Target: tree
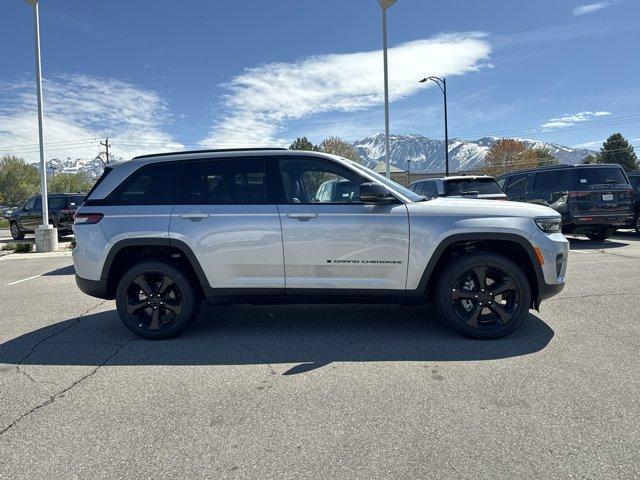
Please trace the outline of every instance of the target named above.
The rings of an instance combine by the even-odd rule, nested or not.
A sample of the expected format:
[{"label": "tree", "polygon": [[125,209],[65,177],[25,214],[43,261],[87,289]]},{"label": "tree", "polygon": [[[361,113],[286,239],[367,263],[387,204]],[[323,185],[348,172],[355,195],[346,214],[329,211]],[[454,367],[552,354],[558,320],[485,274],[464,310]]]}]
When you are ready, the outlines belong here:
[{"label": "tree", "polygon": [[490,148],[485,158],[485,165],[483,170],[487,174],[496,176],[507,172],[513,170],[528,168],[528,165],[536,161],[533,155],[529,153],[525,156],[527,150],[525,146],[522,142],[512,139],[502,139],[495,142]]},{"label": "tree", "polygon": [[48,183],[48,188],[49,192],[55,192],[59,193],[66,192],[72,193],[73,192],[87,192],[91,189],[93,182],[88,174],[84,172],[80,172],[76,173],[60,173],[51,177]]},{"label": "tree", "polygon": [[31,196],[35,195],[38,191],[40,181],[38,169],[34,165],[26,163],[24,159],[11,155],[5,155],[0,158],[0,202],[13,206],[22,204],[27,199]]},{"label": "tree", "polygon": [[594,154],[590,154],[583,158],[583,159],[580,164],[594,164],[601,163],[599,154],[595,153]]},{"label": "tree", "polygon": [[329,137],[321,142],[319,146],[320,151],[340,156],[359,163],[363,163],[362,159],[353,146],[345,141],[337,137]]},{"label": "tree", "polygon": [[292,143],[289,147],[290,150],[297,150],[314,151],[318,151],[318,147],[314,145],[305,137],[297,137]]},{"label": "tree", "polygon": [[549,148],[543,147],[539,147],[541,148],[536,148],[532,149],[537,160],[537,166],[542,167],[556,165],[559,163],[557,159],[553,154]]},{"label": "tree", "polygon": [[599,155],[599,163],[615,163],[620,165],[627,171],[633,171],[638,170],[638,164],[637,157],[632,146],[628,142],[620,133],[614,133],[604,142]]}]

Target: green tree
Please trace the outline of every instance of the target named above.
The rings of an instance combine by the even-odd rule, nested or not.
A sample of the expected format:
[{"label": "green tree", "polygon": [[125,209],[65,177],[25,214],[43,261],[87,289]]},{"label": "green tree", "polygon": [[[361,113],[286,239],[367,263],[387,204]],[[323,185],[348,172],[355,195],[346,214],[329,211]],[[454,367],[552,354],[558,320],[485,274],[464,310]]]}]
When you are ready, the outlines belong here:
[{"label": "green tree", "polygon": [[313,144],[305,137],[297,137],[292,143],[289,147],[290,150],[297,150],[314,151],[318,151],[318,147]]},{"label": "green tree", "polygon": [[11,155],[5,155],[0,158],[0,202],[10,205],[21,205],[28,197],[37,194],[40,182],[38,169],[34,165],[26,163],[24,159]]},{"label": "green tree", "polygon": [[362,159],[353,146],[347,142],[337,137],[329,137],[321,142],[319,146],[320,151],[340,156],[349,159],[358,163],[363,163]]},{"label": "green tree", "polygon": [[638,170],[638,164],[637,157],[632,146],[628,142],[620,133],[614,133],[604,142],[599,155],[599,163],[615,163],[620,165],[627,171],[633,171]]},{"label": "green tree", "polygon": [[595,153],[591,154],[590,154],[583,158],[583,159],[580,164],[594,164],[601,163],[599,154]]},{"label": "green tree", "polygon": [[48,187],[49,193],[62,193],[66,192],[70,193],[81,192],[88,192],[94,183],[88,174],[84,172],[80,172],[76,173],[59,173],[49,178]]},{"label": "green tree", "polygon": [[550,149],[545,147],[535,148],[531,150],[535,156],[537,160],[538,167],[542,167],[556,165],[559,163],[557,159],[553,154]]}]

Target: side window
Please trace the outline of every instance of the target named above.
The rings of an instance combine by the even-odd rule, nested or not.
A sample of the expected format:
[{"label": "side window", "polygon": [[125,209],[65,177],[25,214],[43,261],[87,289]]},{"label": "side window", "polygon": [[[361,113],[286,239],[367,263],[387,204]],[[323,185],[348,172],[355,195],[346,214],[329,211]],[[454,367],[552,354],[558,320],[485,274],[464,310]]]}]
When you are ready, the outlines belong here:
[{"label": "side window", "polygon": [[425,182],[425,196],[429,198],[433,198],[438,196],[437,186],[435,182],[433,181],[427,181],[429,182]]},{"label": "side window", "polygon": [[252,158],[238,158],[214,160],[207,161],[206,168],[205,187],[206,203],[223,205],[236,204],[267,204],[266,160],[262,158]]},{"label": "side window", "polygon": [[49,203],[48,207],[50,211],[57,210],[61,210],[66,208],[67,204],[67,197],[50,197],[49,199]]},{"label": "side window", "polygon": [[35,198],[31,198],[25,203],[23,209],[27,211],[33,210],[35,202]]},{"label": "side window", "polygon": [[496,181],[501,190],[505,191],[505,185],[507,178],[508,177],[503,177],[505,178],[501,178]]},{"label": "side window", "polygon": [[[338,204],[360,203],[359,196],[359,186],[367,181],[356,173],[340,165],[313,158],[286,158],[280,160],[280,167],[286,202],[294,204],[329,203]],[[329,189],[330,195],[325,195],[325,188]]]},{"label": "side window", "polygon": [[147,165],[136,171],[109,195],[107,202],[113,205],[170,205],[175,203],[183,164],[178,162],[165,162]]},{"label": "side window", "polygon": [[525,186],[528,175],[522,174],[514,175],[510,178],[506,192],[509,199],[514,198],[520,197],[524,196],[525,190]]},{"label": "side window", "polygon": [[569,190],[567,183],[567,170],[553,170],[555,171],[538,172],[535,179],[534,186],[535,192],[552,193]]},{"label": "side window", "polygon": [[35,199],[35,201],[33,209],[35,211],[42,211],[42,199],[43,198],[39,197]]}]

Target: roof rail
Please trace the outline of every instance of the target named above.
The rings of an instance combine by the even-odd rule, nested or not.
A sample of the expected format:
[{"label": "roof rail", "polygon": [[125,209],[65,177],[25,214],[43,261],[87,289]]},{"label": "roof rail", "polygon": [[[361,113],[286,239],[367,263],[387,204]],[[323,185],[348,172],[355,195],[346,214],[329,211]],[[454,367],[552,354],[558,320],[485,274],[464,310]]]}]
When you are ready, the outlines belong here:
[{"label": "roof rail", "polygon": [[131,159],[137,159],[153,157],[176,155],[192,154],[201,153],[209,153],[232,152],[254,151],[275,150],[288,150],[287,148],[277,147],[265,147],[263,148],[238,148],[216,149],[195,150],[185,151],[166,152],[162,153],[151,154],[147,154],[134,157]]}]

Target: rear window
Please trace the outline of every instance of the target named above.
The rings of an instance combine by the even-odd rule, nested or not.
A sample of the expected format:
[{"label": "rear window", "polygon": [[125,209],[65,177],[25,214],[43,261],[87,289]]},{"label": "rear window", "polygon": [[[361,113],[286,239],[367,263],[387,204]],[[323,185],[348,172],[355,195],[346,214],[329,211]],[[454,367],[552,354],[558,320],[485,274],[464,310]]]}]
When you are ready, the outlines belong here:
[{"label": "rear window", "polygon": [[578,188],[585,186],[607,184],[626,184],[627,180],[623,172],[622,168],[616,167],[610,167],[592,168],[578,168],[577,170],[576,181]]},{"label": "rear window", "polygon": [[568,169],[558,169],[560,170],[555,170],[540,172],[536,173],[534,184],[533,191],[556,192],[570,190],[570,186],[568,184]]},{"label": "rear window", "polygon": [[81,206],[85,199],[85,195],[82,195],[78,196],[70,196],[69,199],[69,208],[77,208]]},{"label": "rear window", "polygon": [[472,179],[468,180],[463,180],[449,181],[445,183],[446,193],[448,196],[474,193],[481,194],[499,194],[503,193],[494,179]]},{"label": "rear window", "polygon": [[182,164],[175,162],[154,163],[143,167],[136,171],[109,195],[106,203],[116,205],[169,205],[175,203],[181,174]]}]

